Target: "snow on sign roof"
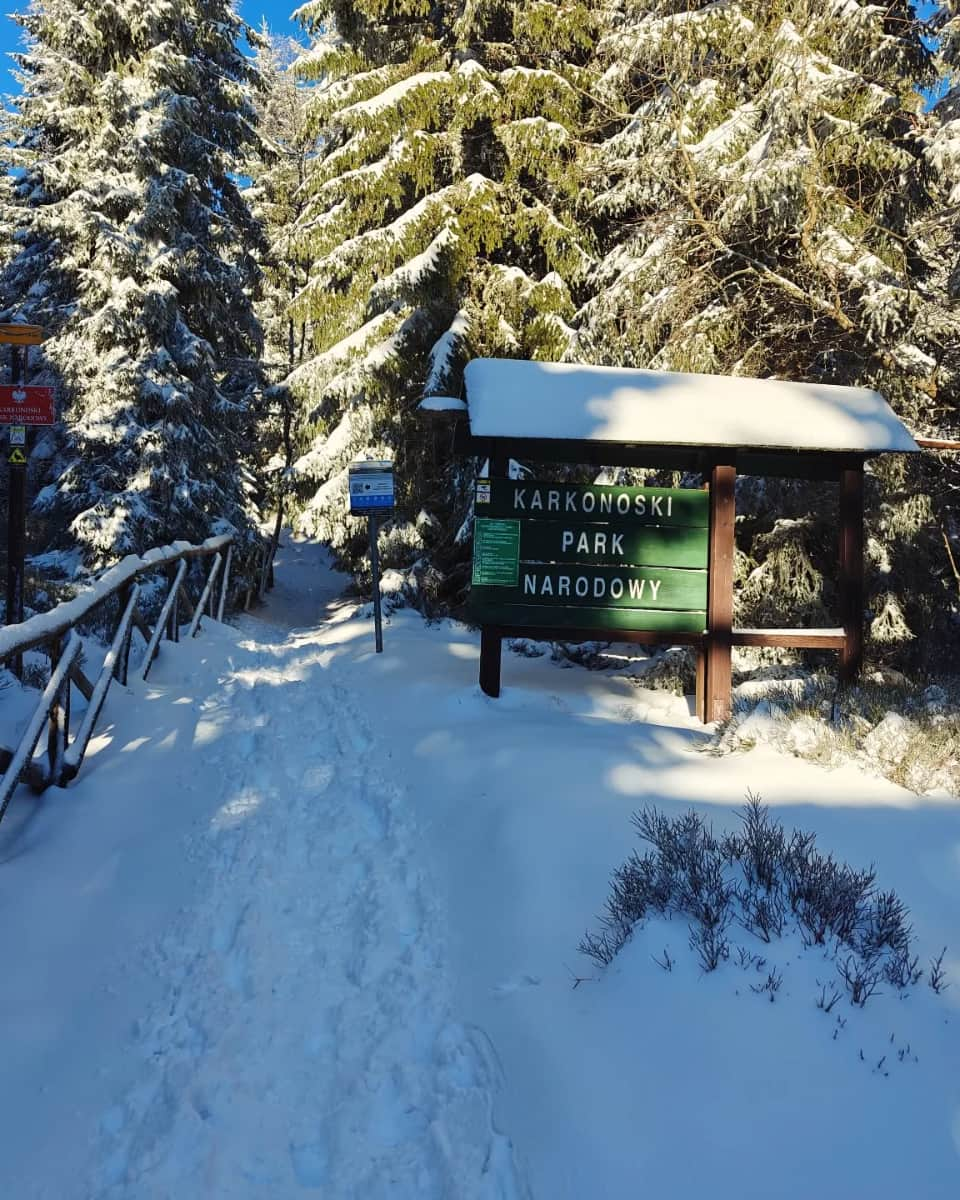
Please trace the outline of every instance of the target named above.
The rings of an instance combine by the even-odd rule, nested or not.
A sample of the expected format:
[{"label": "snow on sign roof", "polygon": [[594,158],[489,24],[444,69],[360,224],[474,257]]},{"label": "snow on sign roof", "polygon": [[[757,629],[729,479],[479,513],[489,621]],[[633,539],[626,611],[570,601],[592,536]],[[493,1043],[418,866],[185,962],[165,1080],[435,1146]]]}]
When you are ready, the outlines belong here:
[{"label": "snow on sign roof", "polygon": [[866,389],[784,381],[513,360],[475,359],[465,367],[465,389],[472,437],[559,439],[665,446],[696,446],[868,453],[917,451],[919,447],[880,394]]}]

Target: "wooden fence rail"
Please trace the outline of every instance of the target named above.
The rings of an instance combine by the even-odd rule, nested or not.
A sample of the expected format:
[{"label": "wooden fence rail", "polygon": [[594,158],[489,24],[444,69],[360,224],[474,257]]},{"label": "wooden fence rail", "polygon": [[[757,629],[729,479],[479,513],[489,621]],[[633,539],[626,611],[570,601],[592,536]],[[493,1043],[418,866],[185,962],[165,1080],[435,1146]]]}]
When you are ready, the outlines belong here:
[{"label": "wooden fence rail", "polygon": [[[17,669],[25,652],[40,648],[50,657],[51,674],[17,747],[0,746],[0,822],[18,784],[25,781],[38,794],[51,785],[63,786],[77,776],[112,681],[126,685],[133,630],[139,630],[147,646],[138,672],[145,681],[163,640],[180,641],[180,604],[189,619],[186,639],[195,638],[206,611],[222,620],[227,600],[234,550],[233,535],[221,535],[194,546],[184,541],[149,551],[141,557],[132,554],[104,573],[88,590],[50,611],[0,630],[0,663],[12,662]],[[95,684],[91,682],[80,666],[81,641],[75,627],[116,597],[119,602],[119,617]],[[168,590],[152,629],[140,610],[141,578],[158,571],[165,572]],[[267,585],[272,547],[268,542],[248,572],[244,608],[261,598]],[[191,560],[210,559],[198,600],[194,606],[187,591],[186,578]],[[70,736],[70,684],[80,691],[88,705],[74,738]],[[34,756],[45,726],[47,730],[46,757]],[[213,594],[219,577],[219,596]]]}]

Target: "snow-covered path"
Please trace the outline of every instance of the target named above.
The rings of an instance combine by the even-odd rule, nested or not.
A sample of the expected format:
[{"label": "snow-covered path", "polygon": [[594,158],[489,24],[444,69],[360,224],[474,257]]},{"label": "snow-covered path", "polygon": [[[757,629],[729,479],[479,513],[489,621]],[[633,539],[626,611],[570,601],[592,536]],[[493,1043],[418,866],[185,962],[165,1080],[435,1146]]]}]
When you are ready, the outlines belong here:
[{"label": "snow-covered path", "polygon": [[103,1169],[93,1190],[105,1196],[275,1196],[294,1195],[297,1187],[338,1196],[439,1196],[479,1191],[495,1139],[490,1127],[490,1068],[482,1043],[448,1021],[442,968],[443,930],[419,869],[397,789],[377,770],[365,721],[339,685],[311,690],[269,645],[232,676],[220,695],[204,704],[196,737],[212,743],[211,766],[222,778],[224,799],[208,836],[209,892],[171,930],[162,943],[160,968],[171,998],[145,1021],[137,1039],[143,1069],[127,1097],[103,1117]]},{"label": "snow-covered path", "polygon": [[[0,833],[0,1198],[18,1200],[287,1200],[310,1194],[329,1200],[610,1200],[624,1196],[758,1200],[954,1198],[960,1190],[960,799],[920,798],[849,765],[830,772],[763,747],[720,760],[700,753],[704,739],[681,698],[643,690],[623,676],[565,668],[548,658],[505,657],[503,698],[491,702],[476,688],[477,634],[401,611],[387,622],[384,654],[375,655],[369,616],[347,600],[318,547],[289,543],[268,606],[230,628],[209,624],[194,645],[166,648],[147,684],[112,691],[104,723],[78,781],[37,799],[18,793]],[[896,888],[909,907],[923,964],[946,943],[952,988],[936,997],[926,987],[823,1013],[814,1001],[834,966],[795,939],[753,947],[784,975],[775,1005],[751,991],[754,978],[731,961],[703,976],[688,948],[686,921],[650,922],[603,974],[575,950],[605,899],[610,871],[633,849],[630,814],[647,802],[675,814],[693,806],[719,828],[730,828],[748,787],[759,791],[786,823],[816,830],[821,846],[856,866],[876,862],[880,886]],[[667,973],[652,961],[667,949],[675,966]]]},{"label": "snow-covered path", "polygon": [[[124,1020],[110,1044],[76,1045],[76,1030],[60,1029],[58,1052],[48,1055],[42,1097],[0,1166],[0,1195],[18,1196],[290,1198],[304,1192],[333,1197],[519,1197],[508,1143],[492,1128],[495,1062],[481,1034],[456,1024],[449,1009],[445,930],[434,890],[425,882],[410,811],[376,751],[367,720],[331,667],[319,687],[311,674],[329,654],[279,626],[316,612],[329,595],[314,579],[297,589],[284,580],[264,619],[244,618],[242,640],[211,627],[197,679],[179,647],[161,660],[152,685],[117,724],[72,798],[80,806],[94,788],[101,760],[156,736],[147,723],[181,704],[196,714],[184,755],[166,738],[144,752],[158,775],[125,778],[131,804],[164,805],[175,789],[196,800],[201,819],[180,846],[190,865],[176,883],[176,839],[153,844],[172,869],[169,888],[184,900],[175,913],[164,901],[137,929],[121,930],[116,954],[99,950]],[[76,1109],[76,1124],[57,1149],[58,1162],[37,1168],[51,1092]],[[41,857],[63,830],[33,831],[30,824],[12,840],[11,853]],[[120,1087],[98,1111],[87,1081],[104,1069]],[[121,908],[133,881],[111,873],[96,884]],[[41,988],[77,987],[54,968]],[[49,938],[25,912],[26,937]],[[134,988],[120,978],[124,961],[140,979]],[[48,896],[41,925],[58,923]],[[150,843],[137,843],[132,854],[153,857]],[[12,1004],[8,1032],[25,1010]],[[18,1065],[26,1076],[37,1061],[26,1057]],[[105,922],[104,937],[117,941],[117,930]]]}]

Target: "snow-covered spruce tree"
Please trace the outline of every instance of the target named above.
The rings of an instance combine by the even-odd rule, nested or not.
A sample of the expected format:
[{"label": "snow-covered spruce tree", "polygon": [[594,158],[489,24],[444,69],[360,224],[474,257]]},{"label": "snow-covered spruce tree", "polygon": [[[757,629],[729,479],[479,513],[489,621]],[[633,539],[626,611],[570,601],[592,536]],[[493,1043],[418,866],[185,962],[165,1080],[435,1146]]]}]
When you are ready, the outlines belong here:
[{"label": "snow-covered spruce tree", "polygon": [[[960,84],[956,84],[935,107],[934,114],[939,121],[929,142],[927,152],[938,178],[943,181],[941,211],[928,225],[927,238],[939,252],[940,288],[952,304],[960,328]],[[943,516],[942,531],[952,579],[952,604],[955,622],[960,623],[960,455],[954,450],[937,455],[939,468],[934,486],[935,510]],[[943,59],[953,67],[953,80],[960,78],[960,22],[955,21],[944,29],[940,44]],[[944,439],[960,444],[960,404],[955,401],[951,410],[944,411],[941,430]],[[953,339],[948,351],[954,370],[960,372],[960,333]]]},{"label": "snow-covered spruce tree", "polygon": [[[941,182],[927,150],[933,124],[918,89],[931,86],[944,71],[909,0],[877,5],[851,0],[722,0],[708,2],[610,0],[598,49],[603,73],[595,91],[603,121],[591,159],[586,201],[603,248],[590,299],[579,314],[581,358],[663,369],[766,376],[869,386],[881,391],[917,434],[938,431],[957,403],[956,316],[937,269],[939,248],[930,223],[943,201]],[[894,460],[878,467],[870,491],[871,612],[874,646],[907,644],[917,632],[947,634],[946,564],[927,464]],[[740,616],[752,625],[778,617],[823,621],[835,575],[835,488],[771,485],[742,491]]]},{"label": "snow-covered spruce tree", "polygon": [[292,305],[296,318],[309,321],[311,357],[289,377],[309,422],[310,439],[296,465],[304,507],[299,522],[331,543],[343,562],[356,567],[364,546],[364,525],[346,516],[346,467],[364,453],[396,456],[400,518],[383,536],[386,561],[405,565],[425,551],[436,568],[464,558],[453,539],[466,511],[465,473],[415,413],[422,395],[458,393],[462,364],[475,353],[558,359],[570,348],[573,296],[591,263],[589,242],[573,218],[578,186],[574,157],[584,118],[585,75],[590,55],[595,6],[572,0],[556,2],[378,0],[332,3],[315,0],[296,14],[307,30],[322,36],[298,65],[301,78],[318,80],[309,117],[322,145],[307,181],[308,205],[298,223],[296,253],[311,277]]},{"label": "snow-covered spruce tree", "polygon": [[292,240],[305,204],[304,185],[315,142],[306,125],[307,90],[299,84],[291,67],[305,48],[292,39],[273,35],[263,26],[255,60],[262,86],[256,97],[260,140],[244,171],[253,183],[243,194],[266,236],[261,259],[262,285],[256,311],[263,330],[265,375],[264,410],[258,436],[259,472],[265,482],[266,506],[272,510],[274,550],[285,520],[288,479],[294,458],[300,409],[285,379],[302,360],[306,351],[306,324],[294,318],[289,306],[307,280],[304,268],[292,251]]},{"label": "snow-covered spruce tree", "polygon": [[229,0],[36,0],[18,20],[26,32],[26,48],[17,58],[22,91],[6,124],[13,165],[21,172],[2,206],[2,226],[17,248],[0,277],[2,320],[18,316],[43,325],[51,335],[43,349],[42,372],[61,392],[63,419],[56,438],[48,439],[49,475],[34,505],[55,545],[79,547],[88,567],[171,538],[198,538],[232,528],[252,537],[249,516],[249,462],[255,439],[260,331],[252,310],[258,232],[233,175],[256,135],[250,94],[256,73],[236,45],[243,27]]}]

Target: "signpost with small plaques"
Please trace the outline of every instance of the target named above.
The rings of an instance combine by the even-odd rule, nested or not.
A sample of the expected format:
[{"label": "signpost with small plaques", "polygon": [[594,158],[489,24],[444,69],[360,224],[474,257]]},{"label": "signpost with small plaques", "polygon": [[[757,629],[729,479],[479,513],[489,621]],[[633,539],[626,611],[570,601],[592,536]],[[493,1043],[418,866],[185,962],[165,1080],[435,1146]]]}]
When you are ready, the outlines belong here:
[{"label": "signpost with small plaques", "polygon": [[362,460],[352,464],[349,468],[350,515],[368,517],[375,626],[375,644],[377,654],[383,651],[379,560],[377,538],[379,518],[394,511],[395,504],[393,463],[386,460]]},{"label": "signpost with small plaques", "polygon": [[15,385],[11,386],[0,386],[0,424],[15,426],[46,426],[53,425],[55,421],[54,400],[54,388],[45,386]]},{"label": "signpost with small plaques", "polygon": [[[10,385],[0,385],[0,424],[8,427],[7,450],[8,475],[7,536],[6,624],[17,624],[24,619],[24,577],[26,542],[26,472],[29,454],[28,427],[53,425],[55,418],[54,388],[26,384],[29,347],[43,342],[44,330],[39,326],[20,324],[0,324],[0,344],[10,345],[11,379]],[[16,675],[22,672],[22,661],[17,657],[11,664]]]}]

